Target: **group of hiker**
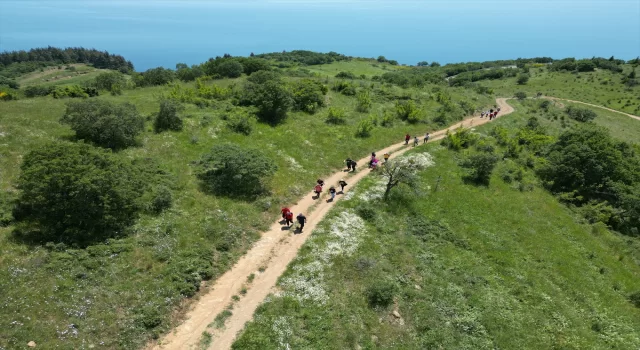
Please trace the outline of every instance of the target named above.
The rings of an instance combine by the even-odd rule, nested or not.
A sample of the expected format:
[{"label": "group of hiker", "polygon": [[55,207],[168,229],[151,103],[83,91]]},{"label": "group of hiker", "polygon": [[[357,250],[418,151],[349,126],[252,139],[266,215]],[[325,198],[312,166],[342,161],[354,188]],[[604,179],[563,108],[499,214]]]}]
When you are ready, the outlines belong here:
[{"label": "group of hiker", "polygon": [[497,116],[500,111],[500,107],[496,107],[496,109],[490,109],[489,111],[485,111],[481,112],[481,114],[480,118],[482,118],[486,116],[491,120],[497,117]]},{"label": "group of hiker", "polygon": [[[406,134],[405,137],[405,145],[408,145],[411,139],[411,135],[410,134]],[[419,145],[419,140],[418,136],[414,136],[414,140],[413,147],[415,147]],[[429,133],[426,133],[423,139],[423,144],[428,142],[430,135]]]},{"label": "group of hiker", "polygon": [[[285,223],[289,228],[293,223],[294,214],[288,207],[282,207],[282,217],[285,221]],[[491,109],[488,111],[483,111],[480,118],[484,118],[486,116],[491,120],[497,117],[497,115],[500,111],[500,107],[495,107],[496,109]],[[316,198],[320,198],[325,183],[322,179],[318,179],[316,184],[314,187],[314,191]],[[369,169],[376,170],[379,164],[379,160],[377,158],[375,152],[372,152],[369,162]],[[345,161],[347,168],[346,172],[355,172],[357,164],[355,160],[348,158]],[[299,231],[301,233],[306,222],[306,218],[301,212],[296,218],[300,226]],[[336,188],[332,186],[327,190],[331,197],[327,202],[333,201],[337,193]],[[342,179],[337,183],[341,188],[340,193],[344,193],[344,188],[348,184]],[[419,146],[419,140],[418,136],[413,136],[413,147]],[[405,136],[405,145],[408,145],[412,138],[408,132]],[[426,133],[423,139],[423,144],[428,142],[430,138],[430,133]],[[383,155],[386,164],[391,156],[388,152]]]}]

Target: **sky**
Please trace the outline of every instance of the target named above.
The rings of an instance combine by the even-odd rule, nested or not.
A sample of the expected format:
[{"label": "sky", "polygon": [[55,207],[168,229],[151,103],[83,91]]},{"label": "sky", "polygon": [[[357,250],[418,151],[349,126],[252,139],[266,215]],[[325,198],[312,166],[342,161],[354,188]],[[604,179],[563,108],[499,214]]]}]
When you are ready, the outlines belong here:
[{"label": "sky", "polygon": [[138,71],[158,66],[173,67],[179,62],[194,64],[224,53],[235,55],[301,49],[325,52],[332,51],[354,56],[375,57],[382,55],[406,64],[414,64],[420,61],[447,63],[543,56],[558,58],[569,57],[615,56],[626,60],[640,56],[640,0],[613,0],[605,1],[583,0],[498,0],[476,1],[465,0],[433,1],[403,0],[224,0],[220,1],[84,0],[0,0],[0,51],[47,46],[84,46],[121,54],[133,62]]}]

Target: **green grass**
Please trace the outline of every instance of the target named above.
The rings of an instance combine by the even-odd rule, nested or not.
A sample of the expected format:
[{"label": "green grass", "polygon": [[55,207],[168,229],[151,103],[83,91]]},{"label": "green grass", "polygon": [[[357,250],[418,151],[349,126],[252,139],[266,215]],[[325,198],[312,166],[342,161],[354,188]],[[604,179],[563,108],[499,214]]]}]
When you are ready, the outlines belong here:
[{"label": "green grass", "polygon": [[74,64],[75,71],[65,69],[67,65],[62,65],[60,70],[57,66],[55,66],[44,68],[42,72],[38,71],[21,76],[17,81],[22,87],[37,85],[42,85],[51,86],[81,84],[93,80],[99,74],[107,70],[97,69],[85,64]]},{"label": "green grass", "polygon": [[[109,348],[134,348],[170,329],[181,312],[184,284],[199,287],[199,280],[175,280],[174,271],[192,271],[196,275],[214,279],[229,268],[250,246],[278,215],[280,205],[291,204],[309,191],[317,179],[340,169],[347,157],[360,158],[375,150],[400,141],[407,132],[418,135],[441,128],[429,122],[440,105],[432,99],[430,90],[403,89],[384,85],[385,95],[373,93],[374,104],[371,113],[355,112],[356,99],[331,92],[326,96],[331,105],[347,111],[347,123],[338,127],[325,123],[327,107],[312,115],[294,112],[284,124],[274,127],[258,123],[250,136],[237,134],[228,129],[221,117],[227,113],[228,101],[218,102],[214,107],[201,109],[189,104],[183,114],[186,128],[180,132],[152,133],[151,118],[158,109],[158,98],[168,88],[156,87],[127,90],[120,97],[103,93],[98,99],[133,103],[142,114],[149,117],[139,145],[116,154],[128,159],[152,158],[173,177],[175,184],[173,207],[159,216],[142,215],[127,237],[98,244],[87,249],[59,245],[31,246],[14,239],[13,227],[0,227],[0,280],[9,282],[1,286],[6,302],[0,310],[0,326],[3,330],[0,347],[11,348],[33,340],[46,349],[61,346],[79,347],[83,344],[102,344]],[[64,112],[66,100],[41,97],[0,103],[0,191],[7,198],[16,198],[15,185],[22,157],[31,149],[49,141],[73,138],[73,131],[57,122]],[[252,202],[213,196],[201,192],[192,164],[215,144],[231,142],[262,149],[280,168],[271,182],[271,194]],[[397,121],[392,128],[375,127],[370,138],[356,138],[355,131],[358,121],[393,107],[396,96],[412,95],[423,109],[424,123],[413,125]],[[455,100],[485,106],[492,104],[492,97],[461,88],[444,89]],[[236,78],[212,82],[224,86],[243,83]],[[70,324],[78,325],[78,337],[67,336]],[[366,71],[369,63],[356,62]],[[366,86],[373,82],[361,81]]]},{"label": "green grass", "polygon": [[[640,289],[640,249],[636,239],[621,236],[599,225],[589,226],[548,193],[536,185],[531,192],[520,192],[515,184],[506,184],[499,177],[504,161],[499,164],[488,187],[468,185],[462,181],[463,170],[456,163],[464,154],[445,149],[436,143],[411,153],[430,152],[436,165],[422,172],[419,195],[401,188],[394,192],[389,203],[365,200],[361,194],[375,192],[376,179],[371,177],[360,182],[352,199],[340,201],[315,231],[278,283],[279,293],[268,297],[256,312],[255,317],[235,343],[234,349],[318,348],[477,349],[630,349],[640,347],[640,311],[627,298]],[[391,306],[374,308],[368,304],[367,293],[373,286],[392,285],[394,292]],[[522,126],[531,114],[517,112],[476,129],[485,135],[493,125]],[[358,215],[362,206],[374,208],[376,215],[363,220]],[[326,257],[330,247],[353,247],[349,250]],[[425,220],[435,226],[415,232],[415,226],[424,227]]]},{"label": "green grass", "polygon": [[[527,85],[516,85],[516,78],[510,78],[502,80],[486,81],[480,82],[483,85],[491,87],[500,95],[510,96],[514,91],[524,91],[530,96],[534,96],[539,92],[549,96],[564,98],[601,105],[635,115],[640,115],[640,87],[628,88],[621,83],[623,75],[606,70],[597,70],[593,72],[579,73],[557,72],[549,72],[544,68],[531,68],[530,73],[531,77]],[[632,68],[625,65],[625,75],[629,73]],[[636,67],[636,73],[640,75],[640,69]]]},{"label": "green grass", "polygon": [[213,337],[211,333],[205,331],[204,333],[203,331],[199,344],[199,348],[204,350],[208,349],[212,341]]},{"label": "green grass", "polygon": [[340,61],[324,65],[308,66],[306,68],[313,72],[316,72],[324,76],[334,77],[338,72],[351,72],[357,76],[359,76],[363,74],[369,78],[376,75],[381,75],[387,72],[402,69],[402,66],[394,66],[387,63],[381,63],[374,60],[355,59],[357,60],[345,61]]}]

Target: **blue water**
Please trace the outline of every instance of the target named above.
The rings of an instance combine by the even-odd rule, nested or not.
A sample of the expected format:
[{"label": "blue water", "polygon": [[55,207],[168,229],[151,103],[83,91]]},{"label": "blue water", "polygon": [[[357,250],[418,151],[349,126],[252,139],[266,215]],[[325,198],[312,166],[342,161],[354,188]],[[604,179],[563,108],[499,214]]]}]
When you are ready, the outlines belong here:
[{"label": "blue water", "polygon": [[300,49],[319,51],[335,51],[353,56],[374,57],[381,55],[410,65],[423,60],[444,63],[540,56],[567,57],[615,56],[626,60],[640,56],[640,0],[495,0],[491,1],[463,0],[436,1],[376,0],[284,0],[156,1],[144,0],[116,1],[0,0],[0,51],[46,46],[85,46],[120,54],[133,62],[138,71],[158,66],[173,67],[179,62],[190,64],[202,62],[210,57],[227,53],[234,55]]}]

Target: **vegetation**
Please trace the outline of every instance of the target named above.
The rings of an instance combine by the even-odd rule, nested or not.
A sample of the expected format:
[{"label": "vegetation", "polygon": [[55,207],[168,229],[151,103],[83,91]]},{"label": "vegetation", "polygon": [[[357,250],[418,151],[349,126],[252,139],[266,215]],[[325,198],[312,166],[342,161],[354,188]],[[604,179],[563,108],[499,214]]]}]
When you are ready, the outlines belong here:
[{"label": "vegetation", "polygon": [[282,122],[286,117],[294,102],[291,92],[286,87],[277,73],[265,71],[259,71],[249,77],[245,86],[243,99],[258,109],[257,115],[260,120],[272,124],[276,124]]},{"label": "vegetation", "polygon": [[160,109],[154,120],[154,131],[158,133],[169,130],[176,131],[180,131],[183,127],[183,123],[182,119],[177,114],[183,110],[183,106],[173,100],[165,99],[160,101]]},{"label": "vegetation", "polygon": [[86,100],[78,102],[68,102],[65,114],[61,119],[61,123],[70,125],[71,129],[75,131],[77,139],[90,141],[102,147],[109,148],[116,150],[123,149],[137,144],[136,137],[144,130],[144,120],[139,114],[135,106],[128,103],[116,104],[100,100]]}]

